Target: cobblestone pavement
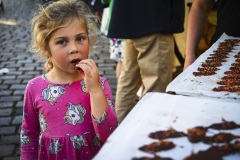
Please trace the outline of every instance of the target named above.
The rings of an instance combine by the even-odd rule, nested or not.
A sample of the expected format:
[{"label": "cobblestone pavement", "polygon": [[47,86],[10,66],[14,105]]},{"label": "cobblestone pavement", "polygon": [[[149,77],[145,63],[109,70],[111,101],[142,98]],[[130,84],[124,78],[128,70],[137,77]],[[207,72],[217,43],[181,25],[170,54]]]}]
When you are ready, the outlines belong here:
[{"label": "cobblestone pavement", "polygon": [[[28,47],[30,43],[31,35],[29,23],[29,20],[33,14],[36,4],[40,2],[39,0],[3,0],[4,12],[0,6],[0,160],[15,160],[19,159],[19,151],[20,139],[19,135],[22,117],[23,96],[25,87],[28,80],[36,76],[43,74],[43,62],[30,52]],[[100,75],[101,75],[107,78],[111,86],[114,95],[116,90],[116,83],[115,72],[116,62],[109,59],[108,47],[108,39],[101,36],[99,43],[96,47],[97,54],[95,54],[93,58],[96,62],[99,68]],[[7,73],[1,73],[7,70],[6,69],[10,71]]]}]

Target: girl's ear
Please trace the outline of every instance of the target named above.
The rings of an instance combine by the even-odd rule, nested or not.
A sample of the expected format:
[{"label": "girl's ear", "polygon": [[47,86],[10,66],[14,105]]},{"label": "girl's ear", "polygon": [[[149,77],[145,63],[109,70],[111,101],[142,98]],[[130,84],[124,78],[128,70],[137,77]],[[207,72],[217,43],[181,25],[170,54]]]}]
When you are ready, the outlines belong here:
[{"label": "girl's ear", "polygon": [[49,47],[42,47],[43,55],[44,53],[45,57],[50,57],[50,52],[48,48]]},{"label": "girl's ear", "polygon": [[48,51],[44,51],[44,55],[47,57],[49,57],[49,55],[50,55]]},{"label": "girl's ear", "polygon": [[46,58],[50,58],[51,56],[51,55],[50,51],[47,50],[43,50],[43,53]]}]

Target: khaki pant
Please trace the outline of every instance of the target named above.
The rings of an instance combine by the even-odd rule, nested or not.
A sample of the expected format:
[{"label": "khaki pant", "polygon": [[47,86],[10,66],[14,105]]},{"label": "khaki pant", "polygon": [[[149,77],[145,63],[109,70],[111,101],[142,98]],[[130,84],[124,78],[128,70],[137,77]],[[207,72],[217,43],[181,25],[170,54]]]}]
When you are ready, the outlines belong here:
[{"label": "khaki pant", "polygon": [[154,34],[145,37],[134,39],[125,39],[125,45],[124,56],[122,69],[118,81],[116,96],[116,110],[119,122],[121,122],[131,110],[134,106],[136,102],[136,94],[141,85],[143,86],[142,96],[148,92],[165,92],[167,85],[171,82],[172,78],[173,61],[174,45],[174,40],[172,34],[168,35],[162,34]]}]

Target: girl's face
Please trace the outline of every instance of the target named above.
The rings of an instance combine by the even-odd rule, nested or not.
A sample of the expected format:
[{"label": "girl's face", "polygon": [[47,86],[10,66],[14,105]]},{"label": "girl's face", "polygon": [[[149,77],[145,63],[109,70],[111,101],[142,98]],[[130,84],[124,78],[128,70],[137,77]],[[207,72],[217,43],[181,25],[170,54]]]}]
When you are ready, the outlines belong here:
[{"label": "girl's face", "polygon": [[84,59],[87,59],[89,54],[89,41],[88,36],[85,25],[81,22],[77,20],[75,20],[70,23],[67,27],[58,29],[52,33],[49,43],[49,50],[51,55],[51,59],[53,64],[53,68],[56,72],[61,73],[65,72],[70,73],[76,73],[75,65],[80,61]]}]

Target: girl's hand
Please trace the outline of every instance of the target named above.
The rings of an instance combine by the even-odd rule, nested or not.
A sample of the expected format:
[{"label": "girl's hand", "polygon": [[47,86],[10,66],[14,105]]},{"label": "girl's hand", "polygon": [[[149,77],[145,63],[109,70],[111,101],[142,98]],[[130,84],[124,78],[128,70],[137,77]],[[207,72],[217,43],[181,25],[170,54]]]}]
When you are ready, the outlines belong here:
[{"label": "girl's hand", "polygon": [[98,69],[95,63],[92,59],[85,59],[81,61],[76,65],[76,67],[80,67],[83,70],[84,74],[84,79],[88,92],[93,93],[93,92],[97,92],[101,88],[99,80],[99,74]]},{"label": "girl's hand", "polygon": [[84,79],[86,86],[87,90],[89,93],[90,94],[91,110],[92,115],[97,119],[98,119],[101,117],[108,106],[108,103],[103,90],[100,85],[100,82],[98,69],[94,61],[90,59],[86,59],[81,61],[76,65],[76,67],[80,67],[83,70],[84,74]]}]

